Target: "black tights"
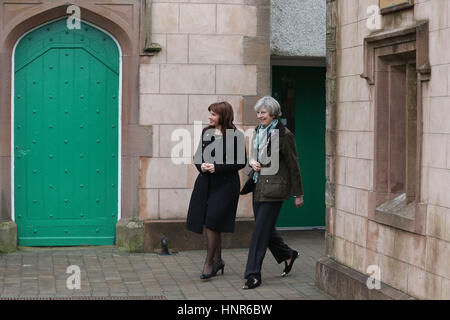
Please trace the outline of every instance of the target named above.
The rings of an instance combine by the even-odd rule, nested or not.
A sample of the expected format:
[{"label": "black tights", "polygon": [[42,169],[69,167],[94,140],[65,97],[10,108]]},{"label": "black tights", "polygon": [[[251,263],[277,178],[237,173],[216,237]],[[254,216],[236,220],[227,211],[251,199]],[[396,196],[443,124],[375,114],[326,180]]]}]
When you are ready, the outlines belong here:
[{"label": "black tights", "polygon": [[222,260],[221,255],[221,233],[205,228],[206,233],[207,247],[207,253],[203,270],[203,274],[210,274],[214,271],[214,267],[220,264]]}]

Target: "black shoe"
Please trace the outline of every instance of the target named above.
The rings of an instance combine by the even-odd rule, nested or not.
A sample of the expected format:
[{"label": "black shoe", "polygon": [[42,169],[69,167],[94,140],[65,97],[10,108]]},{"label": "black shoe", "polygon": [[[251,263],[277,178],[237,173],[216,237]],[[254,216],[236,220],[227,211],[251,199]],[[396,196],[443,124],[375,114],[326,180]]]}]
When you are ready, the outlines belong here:
[{"label": "black shoe", "polygon": [[201,280],[207,280],[211,278],[216,274],[214,274],[213,265],[211,268],[212,272],[210,273],[202,273],[200,277]]},{"label": "black shoe", "polygon": [[213,277],[213,274],[201,274],[200,279],[203,280],[207,280]]},{"label": "black shoe", "polygon": [[286,276],[290,272],[295,261],[299,256],[300,254],[296,251],[294,251],[290,262],[289,265],[285,260],[285,269],[284,269],[282,274],[281,275],[282,277]]},{"label": "black shoe", "polygon": [[247,280],[243,288],[245,290],[252,289],[256,288],[260,286],[262,281],[261,280],[259,277],[252,275],[250,275]]},{"label": "black shoe", "polygon": [[221,260],[221,262],[214,271],[213,270],[212,276],[216,276],[219,271],[221,270],[221,274],[223,275],[224,274],[224,270],[225,264],[223,260]]}]

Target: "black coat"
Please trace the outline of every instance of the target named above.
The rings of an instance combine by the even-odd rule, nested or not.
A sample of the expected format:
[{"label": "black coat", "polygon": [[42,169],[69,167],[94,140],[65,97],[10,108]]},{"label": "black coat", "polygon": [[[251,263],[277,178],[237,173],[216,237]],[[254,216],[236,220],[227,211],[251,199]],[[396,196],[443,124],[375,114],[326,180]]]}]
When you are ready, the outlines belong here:
[{"label": "black coat", "polygon": [[[246,166],[247,159],[245,147],[245,138],[243,133],[238,130],[234,131],[236,136],[227,139],[227,143],[220,144],[220,148],[210,151],[222,141],[222,138],[215,135],[209,130],[204,129],[202,133],[202,139],[194,157],[194,163],[198,170],[199,174],[195,182],[189,206],[186,225],[188,230],[197,233],[202,234],[204,226],[216,232],[234,232],[234,227],[240,188],[240,181],[238,171]],[[201,170],[201,163],[215,163],[215,172],[211,174],[210,172],[203,173]],[[216,161],[207,155],[217,156]],[[223,156],[220,155],[220,150],[223,150]],[[234,158],[232,156],[234,149]]]}]

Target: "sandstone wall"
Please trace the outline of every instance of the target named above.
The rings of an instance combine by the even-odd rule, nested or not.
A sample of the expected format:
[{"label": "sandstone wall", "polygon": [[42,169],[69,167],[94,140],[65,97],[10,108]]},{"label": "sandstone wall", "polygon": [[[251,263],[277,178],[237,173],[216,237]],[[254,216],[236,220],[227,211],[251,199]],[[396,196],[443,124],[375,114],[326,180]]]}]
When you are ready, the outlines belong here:
[{"label": "sandstone wall", "polygon": [[[211,103],[225,100],[231,103],[235,112],[235,123],[243,130],[256,121],[253,106],[257,98],[269,93],[270,61],[270,1],[260,0],[154,0],[152,11],[152,41],[161,45],[162,51],[153,57],[142,59],[140,69],[140,100],[139,121],[140,125],[152,127],[152,157],[140,157],[140,201],[139,218],[155,220],[181,220],[186,218],[189,201],[198,172],[192,164],[174,164],[171,158],[172,150],[180,141],[171,141],[171,134],[178,129],[186,129],[194,138],[194,121],[202,121],[206,125],[208,121],[208,107]],[[252,217],[250,197],[241,197],[237,217]],[[193,152],[198,142],[192,139],[191,144]]]},{"label": "sandstone wall", "polygon": [[367,19],[366,8],[370,5],[378,5],[378,0],[346,0],[337,2],[337,81],[335,206],[331,210],[330,225],[334,240],[334,258],[340,262],[365,274],[369,265],[378,265],[381,269],[381,280],[386,283],[416,298],[450,299],[450,96],[450,53],[450,2],[445,0],[415,0],[415,8],[383,16],[383,27],[392,29],[410,25],[419,20],[429,19],[429,29],[431,76],[430,82],[425,82],[422,92],[423,98],[423,136],[422,145],[421,190],[420,201],[427,204],[426,234],[422,235],[405,231],[373,221],[368,218],[368,196],[374,185],[374,87],[359,75],[363,72],[363,40],[370,32],[366,25]]}]

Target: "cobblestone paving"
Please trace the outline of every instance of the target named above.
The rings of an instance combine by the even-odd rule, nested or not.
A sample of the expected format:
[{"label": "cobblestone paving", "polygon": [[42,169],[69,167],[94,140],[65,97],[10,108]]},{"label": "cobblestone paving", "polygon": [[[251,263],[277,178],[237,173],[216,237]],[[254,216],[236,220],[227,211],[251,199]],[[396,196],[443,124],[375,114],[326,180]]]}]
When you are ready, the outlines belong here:
[{"label": "cobblestone paving", "polygon": [[[282,235],[287,243],[302,254],[296,262],[290,275],[284,278],[279,277],[285,264],[278,265],[268,250],[262,269],[262,286],[253,290],[242,290],[244,282],[243,275],[247,257],[248,249],[223,249],[223,258],[226,264],[224,274],[204,282],[199,279],[206,254],[205,250],[180,252],[174,255],[164,256],[149,253],[143,254],[122,253],[112,246],[92,247],[36,248],[24,247],[15,253],[7,254],[0,254],[0,298],[27,298],[36,297],[40,298],[59,297],[103,297],[107,296],[124,297],[162,296],[168,299],[185,299],[244,300],[248,299],[267,300],[333,299],[314,285],[315,263],[325,253],[324,231],[283,231]],[[78,265],[81,271],[81,289],[67,290],[67,280],[70,275],[66,272],[69,265]]]}]

